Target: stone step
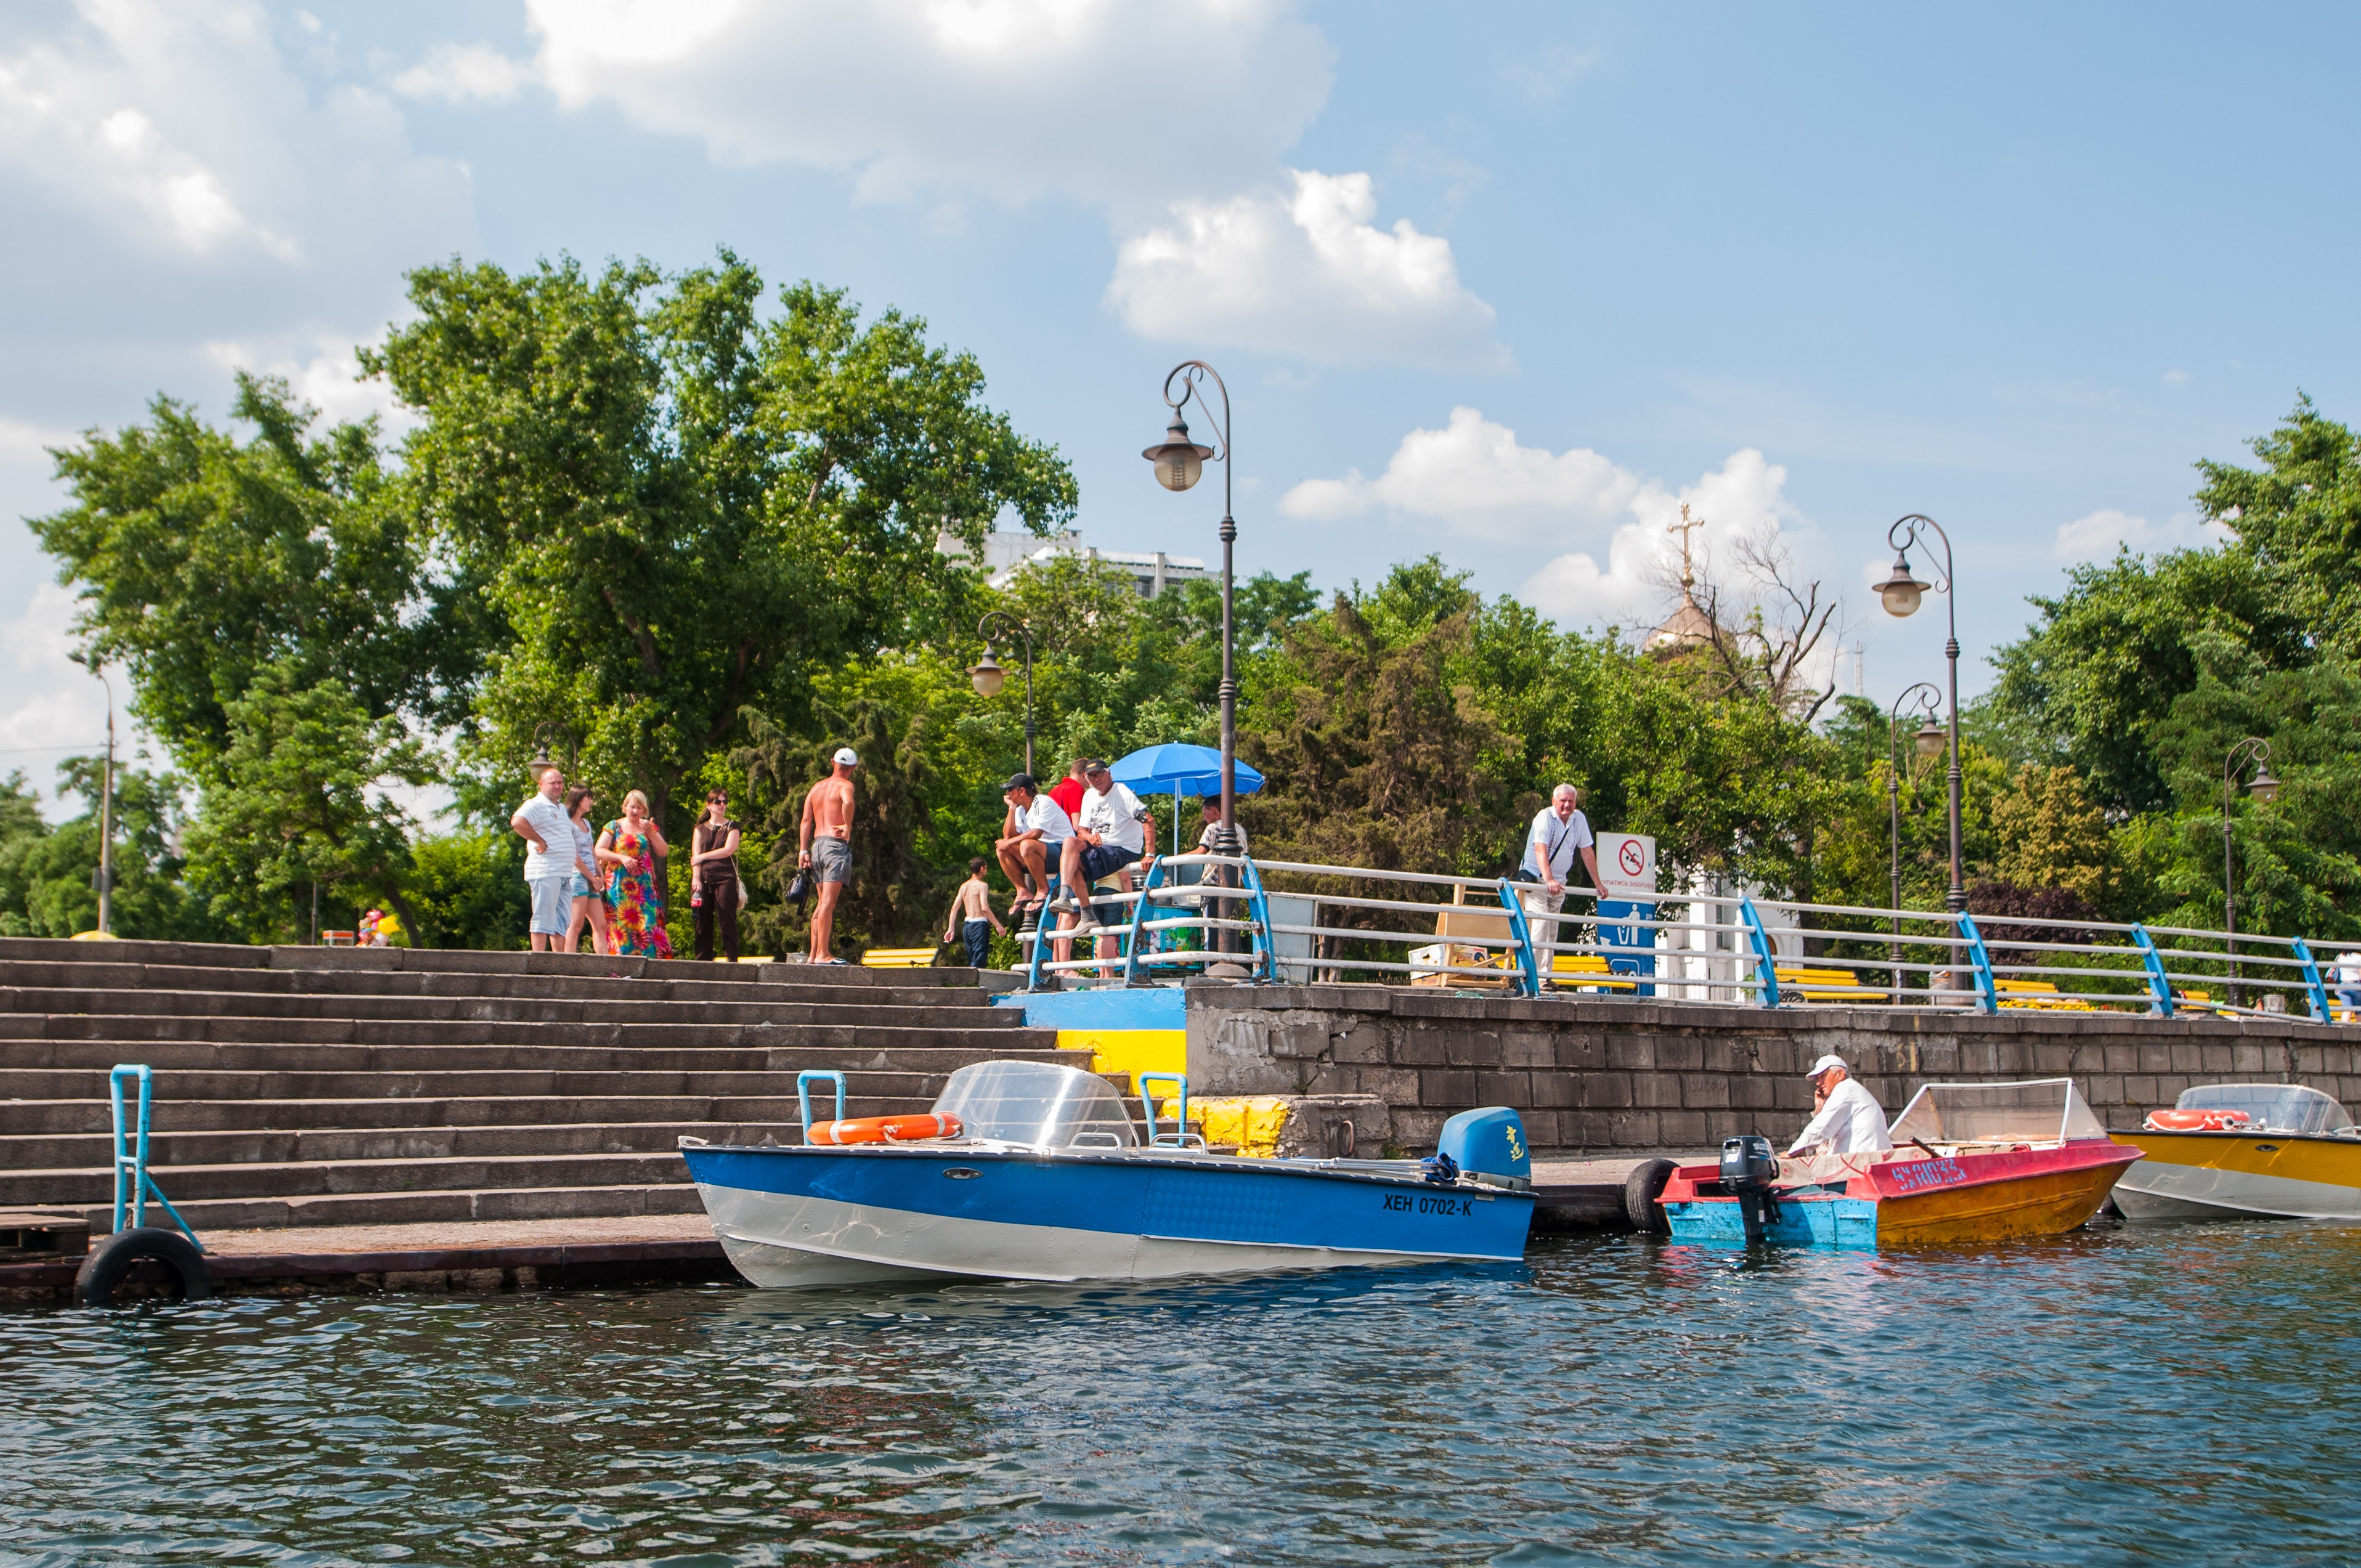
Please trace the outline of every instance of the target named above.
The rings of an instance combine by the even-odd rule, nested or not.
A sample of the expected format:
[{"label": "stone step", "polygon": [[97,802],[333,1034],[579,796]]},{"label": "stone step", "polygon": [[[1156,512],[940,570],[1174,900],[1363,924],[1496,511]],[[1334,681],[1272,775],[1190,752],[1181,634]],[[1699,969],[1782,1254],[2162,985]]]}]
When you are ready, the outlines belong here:
[{"label": "stone step", "polygon": [[[151,1132],[148,1164],[169,1193],[174,1191],[167,1173],[183,1167],[478,1158],[489,1157],[670,1152],[684,1135],[726,1143],[800,1143],[804,1131],[792,1101],[781,1116],[749,1122],[723,1122],[697,1118],[437,1126],[354,1126]],[[82,1170],[102,1185],[111,1181],[112,1136],[106,1134],[0,1135],[0,1171]],[[852,1098],[847,1113],[855,1117],[919,1113],[931,1106],[931,1096]],[[815,1108],[819,1116],[833,1112],[833,1099]]]},{"label": "stone step", "polygon": [[[182,1201],[233,1198],[274,1198],[450,1190],[544,1189],[687,1182],[686,1168],[676,1148],[609,1153],[243,1163],[157,1167],[150,1172],[175,1206]],[[112,1200],[112,1174],[103,1168],[0,1170],[0,1206],[89,1204]]]},{"label": "stone step", "polygon": [[940,1028],[930,1022],[859,1025],[535,1023],[512,1020],[372,1020],[106,1014],[0,1014],[0,1062],[16,1061],[18,1042],[82,1040],[124,1043],[184,1041],[280,1045],[426,1046],[593,1046],[623,1048],[756,1047],[777,1043],[831,1044],[846,1050],[881,1050],[904,1043],[962,1048],[987,1048],[1018,1042],[1026,1033],[1022,1025],[992,1020]]},{"label": "stone step", "polygon": [[461,971],[418,972],[368,970],[212,969],[184,966],[82,963],[41,959],[0,961],[0,983],[27,988],[103,990],[126,992],[181,991],[233,995],[398,996],[590,1002],[664,1002],[745,1004],[804,1003],[873,1005],[989,1006],[990,995],[983,986],[899,985],[887,981],[858,986],[829,981],[766,983],[693,978],[658,978]]},{"label": "stone step", "polygon": [[118,1063],[144,1064],[156,1070],[292,1070],[393,1073],[438,1070],[620,1071],[738,1070],[791,1073],[809,1069],[878,1070],[897,1062],[910,1070],[947,1071],[971,1062],[993,1059],[1060,1059],[1053,1032],[1042,1030],[994,1031],[972,1037],[958,1032],[895,1031],[901,1043],[864,1048],[838,1034],[822,1039],[759,1029],[748,1044],[725,1048],[548,1045],[312,1045],[189,1041],[0,1040],[0,1089],[17,1072],[41,1070],[87,1071],[100,1076],[89,1092],[104,1093],[104,1075]]},{"label": "stone step", "polygon": [[[381,1073],[258,1069],[244,1070],[170,1069],[155,1073],[153,1095],[158,1105],[167,1102],[396,1098],[408,1099],[531,1096],[769,1097],[793,1087],[792,1078],[780,1071],[446,1070]],[[89,1099],[93,1084],[89,1071],[27,1069],[0,1075],[11,1098],[45,1101]],[[994,1059],[1054,1059],[1086,1067],[1087,1051],[1003,1054]]]},{"label": "stone step", "polygon": [[0,1014],[82,1016],[124,1015],[394,1021],[600,1024],[687,1023],[714,1025],[834,1025],[927,1022],[939,1026],[1019,1027],[1022,1020],[1014,1008],[901,1003],[871,1000],[872,992],[832,992],[848,1000],[669,1001],[654,998],[600,1000],[424,995],[355,995],[181,990],[133,990],[0,985]]},{"label": "stone step", "polygon": [[[607,1187],[529,1188],[318,1195],[284,1198],[251,1197],[185,1201],[175,1196],[173,1205],[200,1234],[217,1230],[608,1217],[702,1212],[702,1204],[695,1186],[686,1181],[685,1165],[680,1181]],[[111,1199],[83,1208],[94,1235],[109,1232],[112,1224]],[[145,1213],[148,1224],[170,1224],[170,1220],[151,1201]]]},{"label": "stone step", "polygon": [[[799,1119],[798,1100],[793,1093],[745,1096],[645,1096],[412,1098],[330,1098],[158,1102],[152,1113],[151,1137],[159,1133],[357,1128],[421,1128],[630,1121],[782,1124]],[[111,1134],[111,1107],[104,1099],[0,1101],[0,1137]],[[872,1102],[924,1101],[917,1109],[929,1108],[942,1080],[936,1075],[893,1073],[849,1074],[848,1114],[868,1114],[854,1108]],[[815,1113],[832,1113],[835,1099],[827,1086],[816,1086]]]}]

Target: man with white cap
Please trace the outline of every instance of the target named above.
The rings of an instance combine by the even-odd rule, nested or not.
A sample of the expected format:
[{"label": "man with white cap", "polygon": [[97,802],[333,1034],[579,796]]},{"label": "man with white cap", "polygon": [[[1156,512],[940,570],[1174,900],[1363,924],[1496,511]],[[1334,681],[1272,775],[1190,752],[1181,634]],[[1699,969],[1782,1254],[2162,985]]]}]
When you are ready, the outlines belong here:
[{"label": "man with white cap", "polygon": [[1885,1152],[1893,1148],[1884,1112],[1877,1100],[1864,1086],[1850,1079],[1845,1061],[1831,1053],[1817,1059],[1806,1075],[1815,1087],[1819,1108],[1788,1151],[1792,1157],[1816,1153],[1846,1154]]},{"label": "man with white cap", "polygon": [[855,752],[847,746],[834,752],[830,776],[816,783],[807,795],[800,828],[799,867],[812,872],[818,896],[810,926],[809,962],[816,964],[842,964],[832,953],[833,913],[851,874],[852,861],[850,838],[854,802],[853,773],[859,761]]}]

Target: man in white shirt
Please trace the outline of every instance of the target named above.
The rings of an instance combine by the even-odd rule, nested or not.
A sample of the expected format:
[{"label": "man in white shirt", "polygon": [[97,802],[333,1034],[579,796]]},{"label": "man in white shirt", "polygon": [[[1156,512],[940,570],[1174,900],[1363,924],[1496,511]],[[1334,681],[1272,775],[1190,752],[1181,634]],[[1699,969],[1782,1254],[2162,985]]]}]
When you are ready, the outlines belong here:
[{"label": "man in white shirt", "polygon": [[2339,999],[2349,1008],[2361,1008],[2361,952],[2348,949],[2340,953],[2333,962],[2332,970]]},{"label": "man in white shirt", "polygon": [[1114,780],[1105,762],[1090,758],[1082,764],[1087,791],[1082,799],[1079,822],[1062,850],[1060,870],[1064,893],[1054,907],[1076,912],[1075,930],[1098,925],[1090,891],[1097,883],[1138,861],[1152,845],[1152,816],[1128,787]]},{"label": "man in white shirt", "polygon": [[576,868],[576,846],[573,827],[560,804],[566,784],[562,771],[552,766],[540,774],[538,793],[527,798],[512,816],[511,827],[529,845],[522,873],[532,896],[531,943],[533,951],[548,951],[560,944],[568,927],[571,905],[566,885]]},{"label": "man in white shirt", "polygon": [[1038,791],[1032,775],[1021,773],[1012,776],[1004,786],[1004,799],[1009,810],[1004,825],[1005,836],[995,842],[995,856],[1016,894],[1016,912],[1020,913],[1027,905],[1046,902],[1049,879],[1048,866],[1058,861],[1073,830],[1071,818],[1053,798]]},{"label": "man in white shirt", "polygon": [[1577,853],[1588,871],[1592,889],[1599,884],[1593,833],[1584,814],[1576,808],[1580,795],[1575,784],[1561,783],[1554,788],[1551,805],[1536,815],[1530,828],[1517,880],[1523,883],[1519,894],[1545,977],[1554,965],[1546,945],[1555,941],[1561,911]]},{"label": "man in white shirt", "polygon": [[1794,1157],[1814,1153],[1846,1154],[1884,1152],[1892,1149],[1885,1114],[1876,1098],[1859,1082],[1850,1079],[1845,1061],[1831,1053],[1817,1059],[1806,1075],[1819,1098],[1817,1110],[1787,1153]]}]

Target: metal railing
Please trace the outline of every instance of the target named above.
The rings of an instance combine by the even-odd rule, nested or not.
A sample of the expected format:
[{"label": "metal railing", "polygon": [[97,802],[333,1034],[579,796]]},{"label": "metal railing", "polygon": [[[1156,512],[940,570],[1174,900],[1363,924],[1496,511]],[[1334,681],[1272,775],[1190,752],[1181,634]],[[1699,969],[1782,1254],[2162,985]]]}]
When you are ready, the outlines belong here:
[{"label": "metal railing", "polygon": [[1551,912],[1536,883],[1190,853],[1151,860],[1135,889],[1096,893],[1100,927],[1079,940],[1063,931],[1021,932],[1030,990],[1069,975],[1137,984],[1225,963],[1256,981],[1339,981],[1345,978],[1537,995],[1546,989],[1644,998],[1729,1002],[1769,1007],[1819,1003],[1944,1006],[1982,1010],[2126,1011],[2165,1017],[2198,1014],[2361,1023],[2361,1007],[2336,1003],[2303,938],[2018,916],[1985,916],[1992,936],[1972,914],[1753,900],[1748,894],[1673,893],[1643,904],[1600,898],[1597,889],[1568,885],[1561,912]]}]

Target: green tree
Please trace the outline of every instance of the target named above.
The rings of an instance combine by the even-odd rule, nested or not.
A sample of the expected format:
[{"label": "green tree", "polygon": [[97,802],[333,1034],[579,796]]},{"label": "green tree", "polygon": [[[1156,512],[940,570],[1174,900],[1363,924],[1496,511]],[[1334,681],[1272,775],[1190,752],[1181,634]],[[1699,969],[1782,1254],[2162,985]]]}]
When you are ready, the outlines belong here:
[{"label": "green tree", "polygon": [[[17,773],[0,786],[0,934],[60,938],[96,928],[95,875],[100,862],[100,804],[104,769],[103,758],[76,757],[60,763],[61,796],[79,797],[86,809],[52,829],[38,815],[38,798]],[[125,938],[166,940],[208,939],[217,934],[201,902],[192,897],[181,880],[182,863],[172,846],[181,826],[179,782],[170,775],[119,766],[114,776],[111,930]]]}]

